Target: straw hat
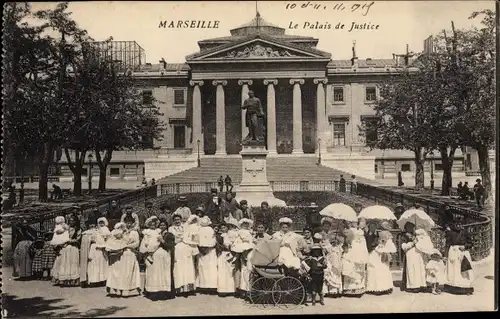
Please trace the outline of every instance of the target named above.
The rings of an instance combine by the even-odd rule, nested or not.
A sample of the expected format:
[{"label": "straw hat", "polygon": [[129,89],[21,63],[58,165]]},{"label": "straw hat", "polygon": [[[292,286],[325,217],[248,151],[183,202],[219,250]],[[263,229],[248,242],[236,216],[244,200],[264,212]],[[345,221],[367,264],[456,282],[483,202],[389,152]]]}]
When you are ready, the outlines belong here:
[{"label": "straw hat", "polygon": [[186,196],[179,196],[178,201],[181,202],[186,202],[187,200]]},{"label": "straw hat", "polygon": [[280,223],[278,224],[289,224],[289,225],[293,224],[293,223],[292,219],[291,219],[287,217],[284,217],[280,218],[278,222]]},{"label": "straw hat", "polygon": [[145,226],[149,228],[151,225],[151,224],[156,222],[157,220],[158,222],[158,217],[156,216],[152,216],[147,219],[146,220],[144,224],[145,224]]}]

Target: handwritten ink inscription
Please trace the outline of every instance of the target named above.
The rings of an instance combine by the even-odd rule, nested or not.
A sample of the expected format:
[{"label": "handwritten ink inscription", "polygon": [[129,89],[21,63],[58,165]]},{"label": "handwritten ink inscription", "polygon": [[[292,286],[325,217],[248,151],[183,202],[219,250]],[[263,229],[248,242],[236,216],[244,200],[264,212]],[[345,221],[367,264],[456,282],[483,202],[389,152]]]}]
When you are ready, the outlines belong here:
[{"label": "handwritten ink inscription", "polygon": [[323,10],[327,11],[346,12],[360,12],[363,16],[367,16],[371,9],[375,3],[374,1],[358,2],[345,2],[324,2],[324,3],[312,1],[304,1],[302,2],[291,2],[286,4],[285,8],[289,10],[300,9]]}]

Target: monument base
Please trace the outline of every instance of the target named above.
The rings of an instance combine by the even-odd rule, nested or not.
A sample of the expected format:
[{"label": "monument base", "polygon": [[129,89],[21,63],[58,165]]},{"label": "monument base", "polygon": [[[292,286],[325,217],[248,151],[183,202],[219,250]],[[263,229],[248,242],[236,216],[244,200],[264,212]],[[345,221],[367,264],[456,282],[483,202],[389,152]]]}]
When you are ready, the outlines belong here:
[{"label": "monument base", "polygon": [[269,206],[286,206],[286,203],[282,200],[275,198],[267,178],[267,165],[266,163],[267,151],[263,145],[249,143],[245,145],[240,153],[242,157],[242,181],[234,190],[236,194],[236,199],[240,201],[244,199],[247,200],[249,206],[260,207],[261,203],[264,201],[268,202]]}]

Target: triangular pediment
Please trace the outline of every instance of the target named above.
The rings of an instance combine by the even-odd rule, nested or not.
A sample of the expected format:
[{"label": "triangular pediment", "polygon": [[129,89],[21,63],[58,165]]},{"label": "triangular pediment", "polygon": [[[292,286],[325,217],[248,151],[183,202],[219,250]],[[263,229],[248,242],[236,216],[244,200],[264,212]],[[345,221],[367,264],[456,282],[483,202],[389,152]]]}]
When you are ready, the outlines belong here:
[{"label": "triangular pediment", "polygon": [[238,60],[283,59],[292,59],[296,58],[313,59],[330,59],[330,54],[316,49],[300,47],[296,45],[277,40],[270,37],[259,35],[254,35],[243,39],[225,44],[206,51],[199,52],[186,57],[186,61],[234,60]]}]

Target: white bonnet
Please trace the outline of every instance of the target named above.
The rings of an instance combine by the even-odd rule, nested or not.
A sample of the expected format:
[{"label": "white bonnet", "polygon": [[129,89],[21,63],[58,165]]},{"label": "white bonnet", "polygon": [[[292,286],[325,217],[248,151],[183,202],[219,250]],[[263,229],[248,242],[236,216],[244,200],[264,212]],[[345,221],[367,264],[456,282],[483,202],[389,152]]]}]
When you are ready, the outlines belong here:
[{"label": "white bonnet", "polygon": [[205,226],[210,226],[212,223],[209,217],[207,216],[205,216],[200,219],[200,226],[207,227]]},{"label": "white bonnet", "polygon": [[281,218],[280,218],[278,222],[280,223],[278,224],[287,224],[291,225],[293,223],[292,219],[291,219],[287,217],[283,217]]},{"label": "white bonnet", "polygon": [[58,224],[64,223],[65,222],[65,218],[62,216],[57,216],[55,219],[55,223]]},{"label": "white bonnet", "polygon": [[153,216],[149,217],[147,220],[146,218],[145,225],[147,227],[149,227],[151,223],[155,222],[159,219],[158,218],[157,216]]},{"label": "white bonnet", "polygon": [[192,224],[198,222],[199,218],[197,215],[192,214],[192,215],[189,216],[186,222],[188,224]]},{"label": "white bonnet", "polygon": [[97,223],[98,225],[100,221],[101,223],[101,221],[104,222],[105,226],[108,226],[108,221],[105,217],[101,217],[97,219]]},{"label": "white bonnet", "polygon": [[332,224],[333,222],[331,218],[327,217],[323,217],[321,220],[321,224],[324,225],[322,224],[327,223]]},{"label": "white bonnet", "polygon": [[126,226],[126,224],[122,222],[117,222],[119,223],[115,224],[114,229],[115,230],[121,229]]},{"label": "white bonnet", "polygon": [[253,224],[253,221],[251,219],[245,218],[243,218],[238,221],[238,226],[240,226],[240,228],[242,224],[247,223],[248,223],[251,228]]},{"label": "white bonnet", "polygon": [[322,234],[318,232],[319,233],[315,233],[314,236],[315,239],[322,240],[323,238]]}]

